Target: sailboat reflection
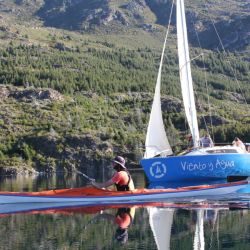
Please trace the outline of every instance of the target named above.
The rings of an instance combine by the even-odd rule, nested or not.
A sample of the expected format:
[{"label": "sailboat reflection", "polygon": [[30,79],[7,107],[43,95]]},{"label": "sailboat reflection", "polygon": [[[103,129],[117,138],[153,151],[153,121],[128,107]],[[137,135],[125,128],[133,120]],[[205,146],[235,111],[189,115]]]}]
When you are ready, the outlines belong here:
[{"label": "sailboat reflection", "polygon": [[194,239],[193,248],[195,250],[204,250],[205,248],[204,230],[204,210],[197,210],[197,214],[196,223]]},{"label": "sailboat reflection", "polygon": [[[158,250],[169,250],[170,248],[171,230],[172,230],[173,220],[175,210],[173,209],[152,207],[148,209],[149,215],[149,221],[155,240],[157,247]],[[193,247],[194,250],[204,250],[205,248],[204,231],[204,214],[205,210],[199,209],[194,211],[196,214],[195,225],[196,223],[195,229],[195,233]]]},{"label": "sailboat reflection", "polygon": [[[212,232],[214,231],[215,225],[218,220],[219,211],[228,210],[249,209],[249,202],[245,203],[234,203],[199,203],[175,204],[175,206],[169,207],[171,206],[151,207],[148,208],[149,218],[149,222],[155,241],[158,250],[167,250],[171,249],[170,239],[172,230],[175,231],[175,236],[178,229],[175,228],[176,224],[173,222],[177,220],[178,212],[182,210],[189,211],[192,216],[192,219],[190,219],[190,231],[194,232],[193,241],[193,250],[205,250],[205,243],[204,224],[206,223],[211,226]],[[191,246],[186,248],[191,249]],[[194,227],[191,226],[194,225]]]},{"label": "sailboat reflection", "polygon": [[149,216],[149,220],[150,226],[154,236],[158,250],[166,250],[170,249],[170,242],[172,223],[173,223],[174,209],[152,207],[151,207],[149,209],[148,207]]}]

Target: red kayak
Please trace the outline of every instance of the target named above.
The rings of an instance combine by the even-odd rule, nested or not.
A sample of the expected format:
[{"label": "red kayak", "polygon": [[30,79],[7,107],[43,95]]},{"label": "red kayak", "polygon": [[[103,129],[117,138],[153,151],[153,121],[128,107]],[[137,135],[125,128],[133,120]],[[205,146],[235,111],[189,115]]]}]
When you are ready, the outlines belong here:
[{"label": "red kayak", "polygon": [[157,189],[136,189],[132,191],[112,191],[90,187],[67,189],[52,190],[37,192],[0,192],[0,204],[29,203],[59,203],[82,204],[94,205],[99,204],[119,204],[160,201],[166,199],[184,198],[193,197],[210,197],[229,194],[233,193],[240,189],[244,188],[248,185],[248,181],[240,181],[242,182],[237,182],[218,184],[193,186],[177,188]]}]

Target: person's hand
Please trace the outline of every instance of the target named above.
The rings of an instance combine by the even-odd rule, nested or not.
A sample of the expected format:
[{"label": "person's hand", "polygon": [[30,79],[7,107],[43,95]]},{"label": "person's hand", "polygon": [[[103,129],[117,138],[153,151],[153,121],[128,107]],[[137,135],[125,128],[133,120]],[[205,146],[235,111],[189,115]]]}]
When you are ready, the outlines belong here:
[{"label": "person's hand", "polygon": [[90,183],[90,185],[95,186],[96,182],[95,184],[95,180],[91,180]]},{"label": "person's hand", "polygon": [[90,184],[94,187],[99,188],[98,182],[97,184],[95,181],[95,180],[91,181]]}]

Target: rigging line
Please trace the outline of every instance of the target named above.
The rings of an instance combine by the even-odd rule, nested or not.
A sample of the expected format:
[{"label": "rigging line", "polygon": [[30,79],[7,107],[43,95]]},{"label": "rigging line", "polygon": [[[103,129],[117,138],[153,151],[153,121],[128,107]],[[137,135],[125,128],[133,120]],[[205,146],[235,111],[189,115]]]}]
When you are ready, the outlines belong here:
[{"label": "rigging line", "polygon": [[[172,15],[174,7],[174,4],[175,0],[173,0],[172,3],[170,11],[169,16],[168,22],[167,29],[164,42],[162,51],[161,56],[161,58],[158,71],[157,82],[160,80],[159,77],[161,78],[162,72],[161,74],[164,59],[166,47],[167,42],[170,30]],[[168,65],[170,64],[167,61]]]},{"label": "rigging line", "polygon": [[163,56],[165,53],[166,42],[168,38],[168,36],[170,29],[172,16],[174,4],[175,0],[173,0],[172,3],[170,12],[169,17],[167,29],[166,35],[163,48],[162,53],[162,58],[161,62],[163,63]]},{"label": "rigging line", "polygon": [[174,3],[174,0],[173,0],[170,13],[167,29],[165,37],[163,46],[161,56],[160,65],[158,70],[157,83],[160,80],[161,76],[162,67],[164,58],[165,50],[167,41],[170,28],[172,15]]},{"label": "rigging line", "polygon": [[[173,13],[175,0],[173,0],[172,3],[170,12],[168,22],[167,32],[166,36],[166,40],[167,40],[168,34],[170,30],[171,22]],[[171,141],[171,145],[174,145],[176,144],[176,142],[175,138],[171,137],[170,139]],[[170,64],[169,61],[164,62],[165,64],[167,63],[168,68],[170,68]],[[168,138],[169,140],[169,132],[167,129]],[[164,46],[164,50],[165,52],[165,48]],[[170,153],[173,154],[173,152]],[[165,42],[164,45],[165,47]],[[166,149],[165,151],[167,152]],[[174,144],[173,143],[174,141]]]},{"label": "rigging line", "polygon": [[[227,61],[229,65],[230,65],[231,69],[233,72],[236,83],[237,83],[240,90],[242,96],[244,100],[246,105],[248,105],[247,101],[244,95],[244,94],[236,75],[236,71],[233,67],[230,61],[228,59]],[[218,31],[213,20],[212,20],[210,15],[208,15],[209,18],[213,26],[217,36],[220,44],[224,53],[225,55],[226,53],[226,52],[225,48],[221,39]],[[206,0],[203,2],[205,2],[205,6],[206,6],[208,12],[208,6]]]},{"label": "rigging line", "polygon": [[217,222],[216,232],[217,240],[217,244],[218,250],[219,250],[220,243],[219,234],[219,226],[220,220],[219,222],[220,217],[218,217]]},{"label": "rigging line", "polygon": [[[202,52],[203,72],[204,71],[205,84],[207,95],[207,101],[209,114],[210,120],[210,125],[212,134],[213,142],[214,140],[214,131],[212,119],[212,115],[210,97],[208,89],[208,81],[206,69],[205,62],[204,52]],[[192,20],[195,32],[199,46],[200,49],[203,50],[201,44],[200,40],[199,35],[195,26],[193,18],[192,19]],[[206,128],[207,132],[209,132],[208,129],[208,127],[204,116],[202,115]],[[199,100],[198,98],[197,100]]]},{"label": "rigging line", "polygon": [[[190,63],[191,66],[191,62],[195,60],[196,59],[201,56],[203,59],[203,64],[204,62],[204,54],[202,53],[197,56],[188,61],[181,67],[180,72],[182,69],[186,64]],[[197,93],[195,85],[193,85],[193,87],[195,94],[197,98],[196,99],[198,103],[199,107],[201,107],[202,106],[200,102],[198,97],[198,93]],[[207,123],[204,116],[202,115],[203,120],[205,125],[206,130],[210,135],[209,130],[207,124]],[[213,128],[212,130],[212,136],[213,134]],[[207,89],[207,94],[208,92],[208,87]],[[213,142],[214,140],[214,135],[213,137]],[[210,117],[211,119],[211,115],[210,113]],[[212,124],[211,127],[212,129]]]},{"label": "rigging line", "polygon": [[212,232],[210,236],[210,239],[209,250],[212,249],[213,237],[214,235],[215,225],[217,221],[218,211],[217,209],[213,210],[210,210],[215,212],[215,215],[214,213],[215,218],[213,220],[212,228]]},{"label": "rigging line", "polygon": [[170,14],[168,24],[167,30],[165,38],[164,45],[162,51],[160,66],[159,72],[161,70],[163,62],[164,56],[166,45],[166,43],[167,41],[170,28],[172,15],[174,3],[175,0],[173,0],[172,3]]},{"label": "rigging line", "polygon": [[[184,66],[189,63],[201,56],[202,56],[203,60],[204,69],[205,71],[204,57],[204,53],[202,53],[188,61],[181,67],[180,72]],[[211,114],[210,101],[209,102],[209,108],[210,114],[211,126],[213,138],[214,141],[214,137],[213,128]],[[206,128],[206,130],[210,135],[209,130],[207,124],[207,123],[204,116],[202,115],[203,120]],[[206,84],[207,92],[208,100],[211,100],[209,98],[208,91],[207,82],[207,78],[206,80]],[[193,87],[194,89],[195,95],[198,97],[198,94],[196,90],[195,86]],[[200,98],[196,98],[199,105],[200,106],[202,106],[200,102],[199,103],[199,99]]]},{"label": "rigging line", "polygon": [[162,51],[161,56],[160,64],[158,72],[157,81],[158,82],[160,77],[161,77],[162,66],[163,64],[165,51],[166,45],[168,38],[168,36],[170,28],[172,16],[174,3],[175,0],[173,0],[172,3],[171,9],[169,17],[167,29],[166,33],[163,47]]},{"label": "rigging line", "polygon": [[196,59],[201,56],[203,56],[203,53],[200,54],[193,58],[188,61],[187,60],[183,66],[182,64],[182,68],[181,66],[180,71],[182,71],[183,67],[190,63]]}]

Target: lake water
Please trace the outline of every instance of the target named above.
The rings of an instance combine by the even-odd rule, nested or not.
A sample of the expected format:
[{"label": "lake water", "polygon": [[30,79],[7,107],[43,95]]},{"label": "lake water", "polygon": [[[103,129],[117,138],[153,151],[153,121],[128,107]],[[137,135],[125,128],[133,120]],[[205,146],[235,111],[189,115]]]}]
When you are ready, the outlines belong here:
[{"label": "lake water", "polygon": [[[18,212],[20,205],[13,205],[12,209],[16,213],[8,213],[3,205],[0,205],[0,233],[1,237],[0,248],[4,250],[13,249],[23,250],[34,249],[58,249],[62,250],[71,249],[75,250],[82,249],[90,250],[107,249],[131,249],[152,250],[181,249],[185,250],[194,249],[225,249],[250,250],[250,195],[246,193],[243,197],[229,201],[220,201],[216,200],[208,202],[204,200],[193,202],[178,203],[168,202],[160,204],[156,207],[152,206],[133,206],[127,207],[117,206],[75,207],[51,209],[48,207],[32,209],[27,207],[24,212]],[[0,189],[10,191],[33,191],[60,188],[79,187],[87,185],[86,181],[79,175],[43,175],[34,177],[29,176],[5,177],[0,177]],[[137,187],[145,187],[145,180],[143,172],[131,172]],[[103,172],[96,180],[101,181],[108,178],[107,174]]]}]

